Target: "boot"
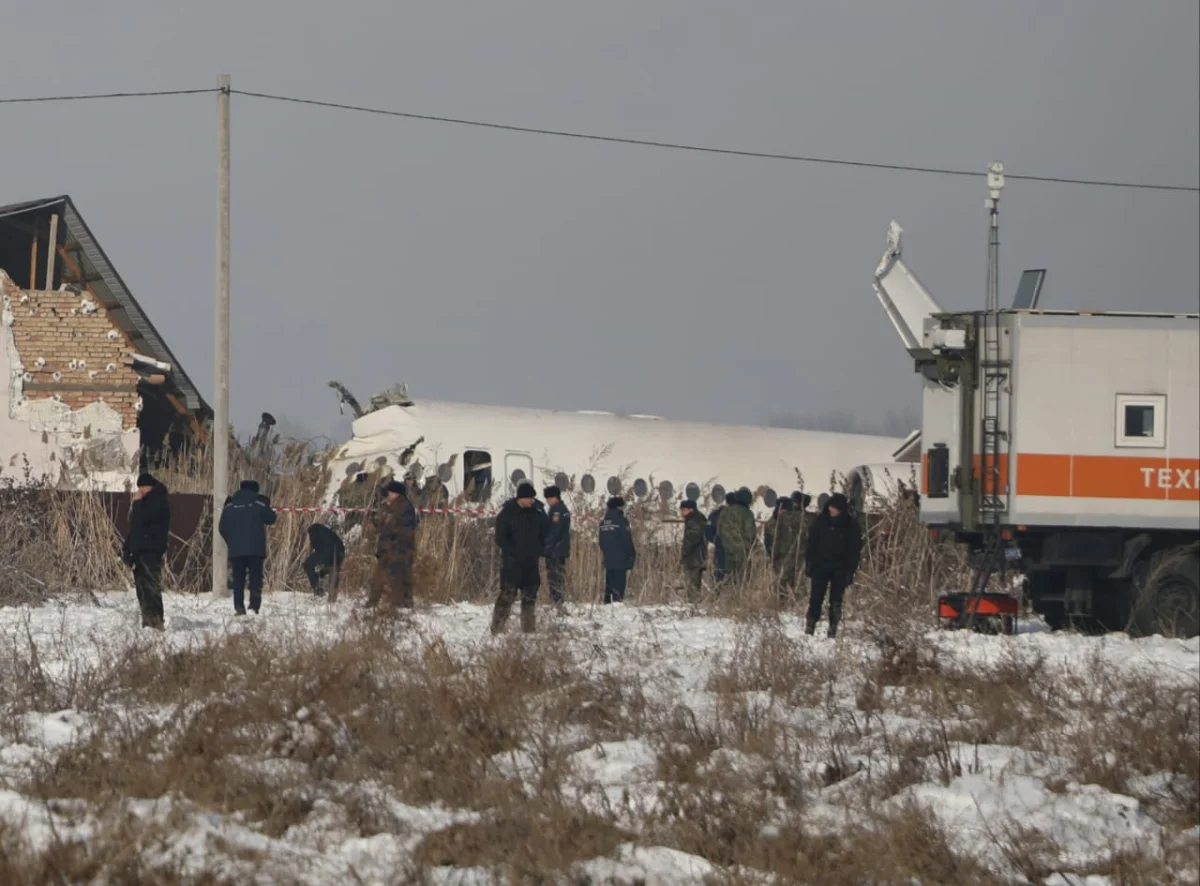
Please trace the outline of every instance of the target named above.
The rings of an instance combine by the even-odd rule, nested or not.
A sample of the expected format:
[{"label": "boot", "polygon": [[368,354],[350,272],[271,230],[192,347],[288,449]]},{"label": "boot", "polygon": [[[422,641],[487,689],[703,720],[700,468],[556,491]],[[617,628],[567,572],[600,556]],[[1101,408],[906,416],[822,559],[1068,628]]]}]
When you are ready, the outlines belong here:
[{"label": "boot", "polygon": [[499,634],[503,632],[511,611],[512,602],[506,602],[498,600],[495,605],[493,612],[490,629],[492,634]]},{"label": "boot", "polygon": [[814,635],[816,626],[816,620],[810,617],[806,618],[806,627],[805,631],[807,635]]},{"label": "boot", "polygon": [[520,617],[521,617],[521,628],[523,633],[533,633],[536,629],[536,615],[535,604],[531,601],[522,601]]},{"label": "boot", "polygon": [[831,607],[829,615],[829,622],[827,636],[830,638],[835,638],[837,633],[837,629],[840,622],[841,613],[839,609]]}]

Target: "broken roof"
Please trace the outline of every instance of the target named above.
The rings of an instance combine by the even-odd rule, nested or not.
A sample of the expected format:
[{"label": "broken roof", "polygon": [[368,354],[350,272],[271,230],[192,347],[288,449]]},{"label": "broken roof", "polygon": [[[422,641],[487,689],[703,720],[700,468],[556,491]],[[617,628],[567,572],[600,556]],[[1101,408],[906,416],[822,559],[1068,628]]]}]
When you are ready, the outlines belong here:
[{"label": "broken roof", "polygon": [[102,304],[113,321],[129,336],[139,353],[171,365],[173,382],[182,394],[188,410],[206,417],[212,414],[199,392],[148,318],[103,250],[68,195],[0,206],[0,220],[17,221],[22,217],[35,217],[54,212],[60,216],[60,226],[65,229],[65,244],[58,249],[65,261],[69,255],[84,274],[87,288]]}]

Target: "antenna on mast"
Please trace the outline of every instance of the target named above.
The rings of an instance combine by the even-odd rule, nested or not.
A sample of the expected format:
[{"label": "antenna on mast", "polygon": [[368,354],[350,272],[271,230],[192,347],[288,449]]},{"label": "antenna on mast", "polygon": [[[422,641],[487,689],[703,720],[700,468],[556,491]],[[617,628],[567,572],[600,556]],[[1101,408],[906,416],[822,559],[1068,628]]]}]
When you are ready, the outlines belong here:
[{"label": "antenna on mast", "polygon": [[999,262],[998,209],[1001,192],[1005,185],[1003,163],[993,161],[988,168],[987,181],[989,195],[985,205],[989,212],[987,302],[986,306],[989,313],[998,312]]}]

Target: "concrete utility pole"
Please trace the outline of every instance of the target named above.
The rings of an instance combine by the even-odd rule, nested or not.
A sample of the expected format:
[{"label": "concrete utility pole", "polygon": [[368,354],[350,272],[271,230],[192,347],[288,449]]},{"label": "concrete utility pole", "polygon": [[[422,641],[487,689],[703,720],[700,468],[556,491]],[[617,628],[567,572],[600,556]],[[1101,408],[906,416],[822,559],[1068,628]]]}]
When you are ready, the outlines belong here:
[{"label": "concrete utility pole", "polygon": [[220,75],[218,79],[218,168],[216,278],[214,350],[214,419],[212,431],[213,462],[212,590],[215,596],[227,593],[227,548],[217,529],[220,513],[228,493],[229,447],[230,257],[230,75]]}]

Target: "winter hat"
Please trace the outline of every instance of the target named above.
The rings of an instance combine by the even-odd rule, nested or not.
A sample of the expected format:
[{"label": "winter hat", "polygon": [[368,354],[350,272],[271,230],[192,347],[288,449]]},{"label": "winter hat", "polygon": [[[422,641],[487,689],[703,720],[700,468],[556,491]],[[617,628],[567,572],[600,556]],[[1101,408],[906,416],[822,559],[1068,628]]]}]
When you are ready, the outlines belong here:
[{"label": "winter hat", "polygon": [[748,507],[753,503],[753,493],[746,487],[742,487],[737,491],[735,499],[737,504]]},{"label": "winter hat", "polygon": [[384,488],[384,493],[397,493],[402,496],[407,497],[407,488],[403,482],[392,480]]},{"label": "winter hat", "polygon": [[258,493],[260,488],[258,483],[253,480],[243,480],[240,485],[241,489]]},{"label": "winter hat", "polygon": [[849,504],[845,495],[841,493],[834,493],[829,499],[825,508],[836,507],[842,513],[847,513],[849,509]]},{"label": "winter hat", "polygon": [[804,492],[796,491],[791,494],[791,501],[801,510],[806,510],[811,503],[812,497]]},{"label": "winter hat", "polygon": [[152,487],[157,485],[157,481],[150,473],[141,473],[137,479],[136,484],[137,488]]},{"label": "winter hat", "polygon": [[728,492],[725,496],[724,501],[726,505],[731,505],[736,503],[736,492]]},{"label": "winter hat", "polygon": [[610,509],[619,509],[625,507],[625,502],[623,498],[619,496],[608,499],[607,506]]},{"label": "winter hat", "polygon": [[547,486],[543,491],[544,498],[561,498],[561,491],[559,487],[555,485]]},{"label": "winter hat", "polygon": [[682,501],[680,505],[680,510],[696,510],[697,504],[693,499],[687,499]]},{"label": "winter hat", "polygon": [[526,482],[520,484],[517,489],[516,498],[519,499],[536,499],[536,491],[532,484]]},{"label": "winter hat", "polygon": [[794,502],[789,498],[783,498],[778,501],[779,510],[784,511],[793,511],[795,507]]}]

